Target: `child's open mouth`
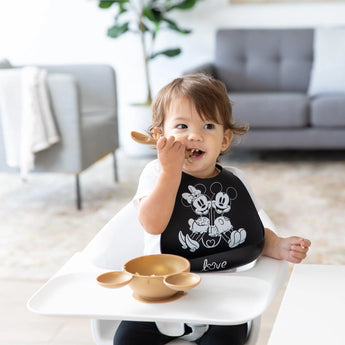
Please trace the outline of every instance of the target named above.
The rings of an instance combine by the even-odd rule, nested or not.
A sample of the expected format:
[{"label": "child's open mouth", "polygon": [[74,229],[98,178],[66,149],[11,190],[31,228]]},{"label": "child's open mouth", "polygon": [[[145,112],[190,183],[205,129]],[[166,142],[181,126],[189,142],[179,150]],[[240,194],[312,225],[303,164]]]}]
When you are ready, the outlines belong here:
[{"label": "child's open mouth", "polygon": [[186,159],[190,162],[192,162],[192,159],[195,158],[201,157],[204,153],[204,151],[197,149],[187,149],[185,153],[185,155]]}]

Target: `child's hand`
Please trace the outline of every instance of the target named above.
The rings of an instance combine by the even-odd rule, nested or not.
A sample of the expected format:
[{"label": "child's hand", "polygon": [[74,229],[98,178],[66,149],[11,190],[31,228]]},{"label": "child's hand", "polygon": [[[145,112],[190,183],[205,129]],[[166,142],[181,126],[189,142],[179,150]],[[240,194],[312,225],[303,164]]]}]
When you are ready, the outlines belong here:
[{"label": "child's hand", "polygon": [[311,243],[308,239],[304,239],[299,237],[293,236],[294,237],[283,238],[279,238],[278,246],[279,256],[283,259],[288,261],[292,263],[300,263],[304,259],[305,259]]},{"label": "child's hand", "polygon": [[174,174],[181,173],[184,162],[185,156],[185,145],[175,139],[175,137],[171,136],[167,138],[163,136],[158,139],[157,146],[158,154],[158,158],[161,164],[163,171]]}]

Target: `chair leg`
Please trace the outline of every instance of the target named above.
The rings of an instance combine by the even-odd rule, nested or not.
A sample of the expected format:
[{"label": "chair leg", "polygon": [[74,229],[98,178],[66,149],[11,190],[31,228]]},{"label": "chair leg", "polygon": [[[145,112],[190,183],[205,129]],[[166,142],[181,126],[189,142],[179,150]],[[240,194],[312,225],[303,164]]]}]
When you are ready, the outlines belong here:
[{"label": "chair leg", "polygon": [[76,205],[78,210],[81,210],[82,208],[82,203],[81,194],[80,185],[79,174],[74,175],[76,176]]},{"label": "chair leg", "polygon": [[255,345],[257,342],[259,337],[261,321],[261,315],[256,318],[257,319],[252,320],[251,327],[247,340],[245,344],[246,345]]},{"label": "chair leg", "polygon": [[113,155],[113,162],[114,172],[114,176],[115,182],[118,182],[118,171],[117,166],[116,153],[114,150]]}]

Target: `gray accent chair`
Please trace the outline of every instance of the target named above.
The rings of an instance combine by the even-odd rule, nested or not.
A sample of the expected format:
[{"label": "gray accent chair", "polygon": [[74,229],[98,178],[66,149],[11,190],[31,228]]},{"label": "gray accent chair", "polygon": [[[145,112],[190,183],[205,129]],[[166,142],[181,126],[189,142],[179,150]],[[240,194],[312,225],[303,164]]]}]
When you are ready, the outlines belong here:
[{"label": "gray accent chair", "polygon": [[[115,181],[118,180],[115,151],[119,146],[118,133],[116,79],[115,71],[111,66],[96,64],[84,65],[50,65],[38,66],[48,70],[48,84],[53,112],[60,137],[60,141],[49,148],[35,154],[35,167],[34,171],[41,172],[68,173],[74,174],[76,179],[76,200],[77,208],[81,210],[82,204],[79,176],[81,172],[106,155],[111,153],[114,157],[114,173]],[[0,171],[19,171],[6,165],[2,129],[0,120]],[[5,64],[2,68],[10,68]]]},{"label": "gray accent chair", "polygon": [[308,89],[314,55],[313,51],[314,29],[308,28],[300,29],[219,29],[216,34],[215,54],[214,61],[194,68],[184,73],[203,72],[210,74],[224,82],[228,90],[230,98],[233,103],[233,113],[236,121],[247,123],[251,126],[249,133],[242,138],[240,146],[244,148],[257,149],[294,149],[298,150],[345,149],[345,94],[332,94],[309,97]]}]

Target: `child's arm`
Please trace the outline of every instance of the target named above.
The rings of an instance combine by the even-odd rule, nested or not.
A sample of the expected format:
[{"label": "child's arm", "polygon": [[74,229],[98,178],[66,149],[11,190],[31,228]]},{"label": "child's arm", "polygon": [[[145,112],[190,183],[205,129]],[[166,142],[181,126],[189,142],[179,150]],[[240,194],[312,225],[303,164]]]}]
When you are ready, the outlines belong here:
[{"label": "child's arm", "polygon": [[171,137],[168,138],[162,137],[157,142],[158,157],[162,169],[155,186],[151,193],[146,197],[140,200],[138,215],[138,219],[143,227],[148,233],[157,235],[162,233],[165,229],[169,221],[172,214],[178,189],[181,179],[183,163],[185,158],[185,146]]},{"label": "child's arm", "polygon": [[311,244],[311,243],[308,239],[304,239],[300,237],[295,236],[286,238],[278,237],[274,232],[267,228],[265,228],[265,242],[262,254],[276,259],[282,260],[286,260],[293,263],[299,263],[305,258]]}]

